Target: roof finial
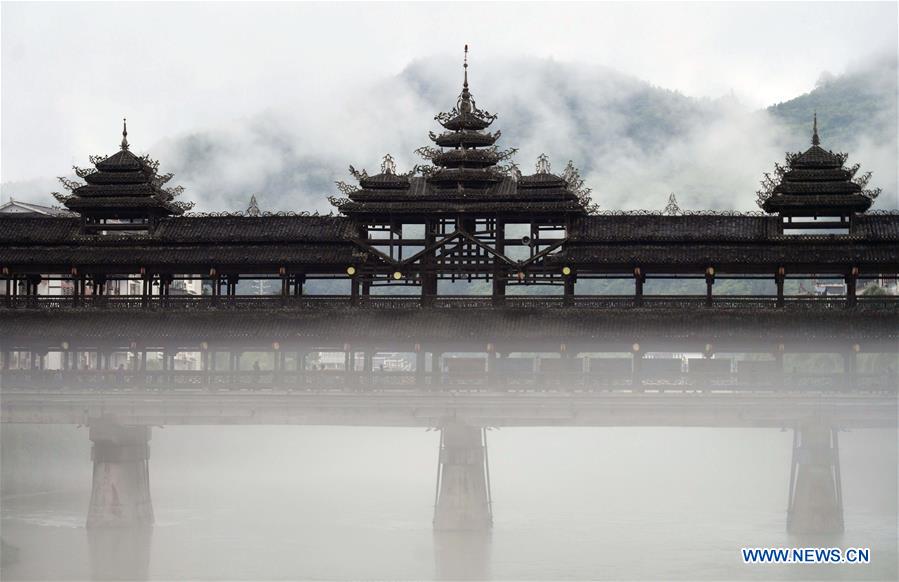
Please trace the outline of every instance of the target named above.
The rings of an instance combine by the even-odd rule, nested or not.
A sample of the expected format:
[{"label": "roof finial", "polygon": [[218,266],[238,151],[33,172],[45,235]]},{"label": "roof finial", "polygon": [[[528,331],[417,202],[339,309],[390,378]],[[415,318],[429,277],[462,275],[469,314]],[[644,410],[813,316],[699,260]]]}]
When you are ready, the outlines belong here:
[{"label": "roof finial", "polygon": [[468,51],[468,45],[464,44],[464,58],[463,63],[464,77],[463,88],[458,103],[459,111],[463,114],[467,114],[471,113],[473,109],[471,97],[469,90],[467,73],[468,65],[467,59]]},{"label": "roof finial", "polygon": [[464,46],[464,62],[463,60],[464,77],[463,88],[468,89],[467,67],[468,68],[467,58],[468,52],[468,46],[466,43]]},{"label": "roof finial", "polygon": [[816,146],[820,144],[820,140],[818,135],[817,122],[817,116],[815,110],[813,118],[813,129],[812,144]]},{"label": "roof finial", "polygon": [[127,140],[127,119],[123,117],[123,127],[121,147],[122,150],[129,150],[129,144]]}]

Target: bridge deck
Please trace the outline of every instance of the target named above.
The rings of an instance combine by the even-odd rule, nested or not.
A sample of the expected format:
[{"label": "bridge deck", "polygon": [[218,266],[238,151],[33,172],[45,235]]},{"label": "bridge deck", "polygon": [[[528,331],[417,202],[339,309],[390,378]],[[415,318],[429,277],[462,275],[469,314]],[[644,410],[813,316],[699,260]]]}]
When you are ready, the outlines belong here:
[{"label": "bridge deck", "polygon": [[719,427],[792,427],[808,417],[821,417],[841,428],[896,427],[896,396],[887,394],[763,393],[715,392],[686,390],[613,391],[592,393],[561,391],[484,392],[480,391],[429,392],[413,391],[402,393],[249,391],[223,394],[195,393],[64,392],[4,391],[0,419],[8,423],[41,423],[88,424],[90,420],[109,415],[126,424],[153,425],[273,425],[282,424],[435,427],[450,419],[477,426],[696,426]]}]

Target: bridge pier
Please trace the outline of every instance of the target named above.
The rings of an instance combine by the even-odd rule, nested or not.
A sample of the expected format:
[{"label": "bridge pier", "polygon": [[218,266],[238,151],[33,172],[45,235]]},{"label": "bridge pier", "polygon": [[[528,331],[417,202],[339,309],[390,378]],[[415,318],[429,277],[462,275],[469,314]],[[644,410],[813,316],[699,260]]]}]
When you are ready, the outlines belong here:
[{"label": "bridge pier", "polygon": [[801,426],[794,430],[793,449],[788,510],[787,515],[787,532],[797,534],[816,534],[839,533],[844,529],[843,511],[837,430],[819,422],[812,422]]},{"label": "bridge pier", "polygon": [[101,420],[90,424],[90,438],[92,442],[93,480],[91,497],[86,524],[88,528],[152,526],[154,518],[149,485],[149,452],[150,426],[123,426],[107,420]]},{"label": "bridge pier", "polygon": [[492,504],[491,500],[485,429],[453,423],[442,426],[434,520],[434,530],[488,530],[492,525]]}]

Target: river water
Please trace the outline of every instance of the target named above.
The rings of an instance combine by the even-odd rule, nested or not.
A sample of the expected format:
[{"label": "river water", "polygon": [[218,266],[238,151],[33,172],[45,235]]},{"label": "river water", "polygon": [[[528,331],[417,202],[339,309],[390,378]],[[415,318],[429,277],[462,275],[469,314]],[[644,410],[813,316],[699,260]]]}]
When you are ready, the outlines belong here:
[{"label": "river water", "polygon": [[[439,435],[421,428],[295,427],[154,427],[151,444],[151,486],[157,525],[150,531],[97,533],[83,527],[90,493],[91,463],[86,429],[54,429],[65,438],[45,458],[37,453],[25,469],[21,459],[4,455],[1,470],[41,475],[40,488],[18,486],[2,494],[2,539],[16,550],[16,561],[3,567],[3,580],[150,579],[154,580],[381,579],[599,579],[654,580],[897,579],[897,431],[874,429],[840,433],[846,532],[839,537],[791,537],[785,530],[792,433],[773,429],[651,428],[505,428],[487,433],[495,525],[488,534],[435,534],[431,528]],[[744,565],[739,551],[743,546],[871,547],[872,562],[867,565]]]}]

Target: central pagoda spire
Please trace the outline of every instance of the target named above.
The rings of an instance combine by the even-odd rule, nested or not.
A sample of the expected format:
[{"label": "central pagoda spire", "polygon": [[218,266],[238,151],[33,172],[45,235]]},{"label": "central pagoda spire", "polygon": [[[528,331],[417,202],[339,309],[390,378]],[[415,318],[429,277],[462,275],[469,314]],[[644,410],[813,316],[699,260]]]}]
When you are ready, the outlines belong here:
[{"label": "central pagoda spire", "polygon": [[815,111],[813,117],[813,126],[812,145],[816,146],[820,145],[820,140],[818,135],[817,120],[817,116]]},{"label": "central pagoda spire", "polygon": [[478,108],[469,88],[468,69],[468,44],[464,47],[463,70],[463,86],[455,106],[451,111],[437,114],[434,119],[447,130],[438,135],[432,132],[428,135],[439,148],[419,148],[418,153],[433,162],[435,168],[427,180],[438,189],[454,189],[458,190],[481,189],[502,181],[503,176],[496,164],[511,156],[514,150],[499,152],[494,145],[502,133],[485,131],[498,116]]},{"label": "central pagoda spire", "polygon": [[129,150],[129,144],[127,140],[127,134],[128,136],[127,127],[127,119],[123,117],[123,125],[122,140],[120,145],[122,150]]}]

